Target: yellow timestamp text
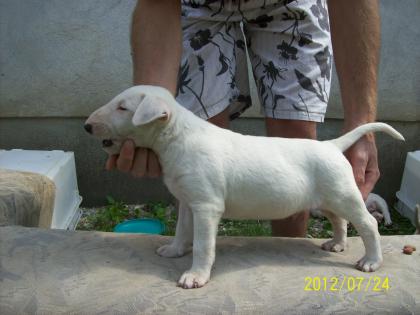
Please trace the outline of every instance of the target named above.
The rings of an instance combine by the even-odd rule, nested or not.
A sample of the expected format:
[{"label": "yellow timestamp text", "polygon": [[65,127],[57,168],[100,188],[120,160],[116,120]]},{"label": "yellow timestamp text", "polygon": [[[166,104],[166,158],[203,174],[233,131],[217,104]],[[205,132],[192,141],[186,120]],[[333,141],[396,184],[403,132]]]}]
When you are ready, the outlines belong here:
[{"label": "yellow timestamp text", "polygon": [[332,292],[337,291],[362,291],[366,292],[370,291],[377,292],[388,291],[390,288],[390,282],[388,277],[381,277],[377,276],[363,277],[364,276],[356,277],[352,276],[332,277],[322,277],[316,276],[314,277],[305,277],[304,282],[304,291],[328,291]]}]

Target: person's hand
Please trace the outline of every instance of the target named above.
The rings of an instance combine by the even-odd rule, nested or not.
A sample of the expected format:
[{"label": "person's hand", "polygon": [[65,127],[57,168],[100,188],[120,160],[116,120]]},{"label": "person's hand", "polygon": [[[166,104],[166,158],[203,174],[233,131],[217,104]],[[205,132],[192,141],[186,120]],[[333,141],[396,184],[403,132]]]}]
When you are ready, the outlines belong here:
[{"label": "person's hand", "polygon": [[362,194],[364,200],[366,200],[369,194],[373,189],[380,175],[377,157],[377,150],[373,134],[368,134],[360,139],[344,153],[353,168],[353,173],[358,187]]},{"label": "person's hand", "polygon": [[135,143],[131,140],[126,140],[123,144],[119,155],[113,155],[109,156],[106,165],[106,170],[111,170],[115,168],[123,172],[130,172],[134,176],[138,177],[142,177],[146,176],[154,178],[161,176],[162,173],[160,164],[157,156],[152,150],[145,148],[135,148]]}]

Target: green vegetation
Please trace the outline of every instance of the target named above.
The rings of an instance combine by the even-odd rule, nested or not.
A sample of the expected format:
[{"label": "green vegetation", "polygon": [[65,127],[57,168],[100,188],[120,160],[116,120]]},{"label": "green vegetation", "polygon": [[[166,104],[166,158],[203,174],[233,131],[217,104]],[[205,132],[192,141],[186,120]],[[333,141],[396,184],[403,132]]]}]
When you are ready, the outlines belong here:
[{"label": "green vegetation", "polygon": [[80,230],[92,230],[103,231],[108,232],[113,231],[114,226],[123,221],[127,219],[131,218],[129,209],[124,203],[116,201],[111,197],[107,196],[108,205],[98,209],[94,209],[98,211],[88,210],[83,211],[83,215],[78,224],[77,229]]},{"label": "green vegetation", "polygon": [[[107,199],[108,204],[104,207],[93,209],[83,209],[83,215],[77,227],[78,230],[112,231],[117,224],[126,220],[141,218],[153,218],[158,219],[165,224],[165,235],[174,235],[176,226],[176,211],[174,206],[159,202],[148,203],[140,206],[127,205],[123,202],[114,200],[114,198],[108,196]],[[269,221],[249,220],[234,221],[234,220],[223,219],[219,225],[218,235],[225,236],[271,236],[271,226]],[[415,229],[411,224],[409,220],[403,217],[394,209],[390,209],[393,223],[391,226],[387,227],[380,223],[379,230],[381,235],[396,235],[413,234]],[[332,228],[330,222],[325,218],[311,218],[308,225],[308,236],[314,238],[332,238]],[[348,236],[356,236],[358,232],[349,224]]]},{"label": "green vegetation", "polygon": [[143,213],[143,217],[155,218],[160,220],[165,226],[165,231],[164,235],[174,235],[175,233],[177,217],[176,212],[173,206],[171,207],[164,203],[159,202],[157,203],[148,203],[144,205]]},{"label": "green vegetation", "polygon": [[91,230],[109,232],[113,231],[114,227],[118,224],[126,220],[142,218],[152,218],[159,219],[165,226],[165,235],[174,235],[176,223],[176,214],[170,206],[161,202],[155,203],[150,203],[140,206],[133,206],[127,205],[122,202],[114,200],[114,198],[107,196],[108,203],[106,206],[94,209],[83,209],[83,214],[77,226],[77,230]]},{"label": "green vegetation", "polygon": [[237,221],[226,219],[222,219],[219,225],[219,229],[218,234],[220,236],[271,236],[271,225],[269,221],[251,220],[243,220]]}]

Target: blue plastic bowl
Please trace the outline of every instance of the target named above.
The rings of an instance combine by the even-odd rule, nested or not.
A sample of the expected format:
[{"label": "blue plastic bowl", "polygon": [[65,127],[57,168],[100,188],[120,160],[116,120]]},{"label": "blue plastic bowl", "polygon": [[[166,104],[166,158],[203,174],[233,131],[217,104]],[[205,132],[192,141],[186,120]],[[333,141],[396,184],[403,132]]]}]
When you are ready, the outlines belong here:
[{"label": "blue plastic bowl", "polygon": [[121,233],[133,233],[154,234],[163,234],[165,230],[164,224],[160,221],[156,219],[146,218],[138,219],[128,220],[121,223],[115,226],[114,232]]}]

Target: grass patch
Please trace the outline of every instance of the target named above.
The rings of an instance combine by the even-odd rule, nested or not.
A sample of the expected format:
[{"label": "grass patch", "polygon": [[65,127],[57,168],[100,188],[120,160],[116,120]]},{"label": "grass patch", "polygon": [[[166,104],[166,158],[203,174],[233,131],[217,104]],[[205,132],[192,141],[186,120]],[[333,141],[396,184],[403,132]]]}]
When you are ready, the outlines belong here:
[{"label": "grass patch", "polygon": [[[175,233],[177,216],[175,206],[161,202],[153,202],[142,205],[128,205],[120,201],[116,201],[111,197],[107,197],[108,204],[103,207],[92,209],[83,209],[83,214],[76,230],[92,230],[110,232],[118,224],[126,220],[141,218],[153,218],[158,219],[165,224],[165,235],[173,236]],[[219,223],[218,236],[271,236],[271,226],[270,221],[250,220],[234,220],[224,219]],[[405,235],[414,233],[415,228],[408,219],[404,218],[395,210],[391,208],[391,213],[392,225],[387,227],[383,223],[379,224],[379,231],[381,235]],[[307,235],[312,238],[330,238],[333,236],[331,223],[325,218],[311,218],[309,219]],[[348,225],[348,236],[358,236],[357,232],[351,224]]]},{"label": "grass patch", "polygon": [[91,230],[108,232],[112,232],[116,225],[127,220],[143,218],[150,218],[159,219],[165,226],[165,235],[175,235],[176,219],[176,214],[173,207],[162,202],[150,203],[142,205],[127,205],[108,196],[107,199],[108,204],[106,206],[92,209],[82,208],[83,214],[76,228],[78,230]]},{"label": "grass patch", "polygon": [[271,225],[269,221],[251,220],[245,220],[237,221],[226,219],[222,219],[219,225],[218,235],[221,236],[271,236]]}]

